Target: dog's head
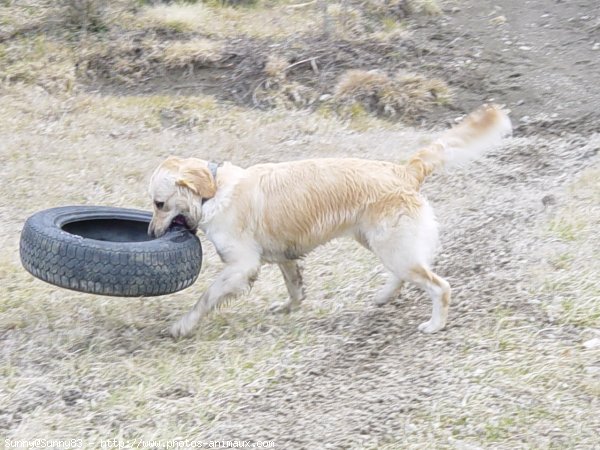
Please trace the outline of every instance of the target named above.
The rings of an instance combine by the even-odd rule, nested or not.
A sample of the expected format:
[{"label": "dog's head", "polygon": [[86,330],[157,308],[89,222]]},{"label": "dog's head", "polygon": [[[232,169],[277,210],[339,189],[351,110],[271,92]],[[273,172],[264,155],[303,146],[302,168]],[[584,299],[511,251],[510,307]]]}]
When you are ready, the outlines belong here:
[{"label": "dog's head", "polygon": [[203,201],[214,197],[216,190],[216,183],[209,167],[208,162],[200,159],[192,158],[184,159],[176,157],[170,157],[160,164],[151,177],[149,190],[154,206],[154,213],[148,231],[149,236],[161,237],[172,224],[182,225],[195,232],[201,220],[201,206]]}]

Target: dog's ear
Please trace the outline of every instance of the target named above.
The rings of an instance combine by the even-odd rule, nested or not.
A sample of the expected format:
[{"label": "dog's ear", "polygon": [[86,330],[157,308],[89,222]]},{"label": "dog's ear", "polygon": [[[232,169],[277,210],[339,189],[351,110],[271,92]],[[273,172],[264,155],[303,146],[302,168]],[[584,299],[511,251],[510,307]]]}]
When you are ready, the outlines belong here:
[{"label": "dog's ear", "polygon": [[176,184],[189,189],[197,195],[204,199],[209,199],[215,196],[216,190],[216,183],[209,169],[205,163],[199,161],[191,164],[187,164],[180,168],[179,177],[176,182]]}]

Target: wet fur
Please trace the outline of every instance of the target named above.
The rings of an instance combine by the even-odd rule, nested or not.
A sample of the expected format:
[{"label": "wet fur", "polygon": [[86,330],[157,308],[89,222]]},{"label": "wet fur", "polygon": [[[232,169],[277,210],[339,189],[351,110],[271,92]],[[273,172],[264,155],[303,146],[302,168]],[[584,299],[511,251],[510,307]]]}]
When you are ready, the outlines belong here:
[{"label": "wet fur", "polygon": [[301,272],[297,259],[332,239],[345,236],[351,237],[378,256],[390,274],[389,280],[375,298],[376,304],[383,304],[396,296],[405,281],[418,285],[428,293],[433,303],[431,319],[419,326],[419,330],[430,333],[442,330],[446,324],[450,299],[450,285],[429,269],[438,244],[437,224],[432,209],[419,191],[422,183],[430,173],[439,168],[468,161],[495,145],[511,128],[507,113],[497,106],[484,106],[447,132],[438,140],[414,154],[407,164],[349,158],[319,159],[255,165],[245,169],[226,163],[219,168],[215,181],[205,160],[170,157],[157,168],[151,179],[150,192],[154,202],[165,203],[156,208],[149,229],[149,234],[162,235],[176,216],[182,214],[189,228],[201,228],[215,246],[226,267],[190,311],[172,326],[171,332],[174,337],[187,336],[203,316],[216,306],[249,290],[263,263],[279,263],[290,296],[289,300],[273,309],[287,312],[298,307],[304,297]]}]

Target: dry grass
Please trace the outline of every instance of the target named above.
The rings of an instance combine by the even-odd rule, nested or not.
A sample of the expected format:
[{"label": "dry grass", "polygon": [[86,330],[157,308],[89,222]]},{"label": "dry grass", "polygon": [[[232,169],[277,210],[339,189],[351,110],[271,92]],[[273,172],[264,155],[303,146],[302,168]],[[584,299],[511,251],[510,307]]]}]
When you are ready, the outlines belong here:
[{"label": "dry grass", "polygon": [[[315,88],[296,81],[287,79],[287,73],[288,69],[293,68],[297,64],[290,64],[286,58],[275,54],[272,54],[267,57],[263,72],[266,77],[257,87],[253,93],[253,102],[257,105],[267,106],[276,108],[293,109],[304,108],[314,104],[319,98],[319,92]],[[311,61],[303,61],[307,64]]]},{"label": "dry grass", "polygon": [[52,2],[50,1],[40,1],[30,5],[18,4],[10,5],[6,2],[0,9],[0,37],[6,36],[8,37],[13,36],[21,30],[32,30],[43,26],[48,17]]},{"label": "dry grass", "polygon": [[102,0],[67,0],[63,2],[63,24],[72,28],[78,29],[85,33],[89,31],[92,32],[105,31],[107,28],[107,13],[109,2]]},{"label": "dry grass", "polygon": [[112,42],[100,42],[92,41],[88,45],[84,44],[78,56],[78,74],[81,80],[89,80],[93,82],[97,80],[109,80],[127,85],[137,84],[155,74],[160,69],[156,63],[164,60],[164,48],[152,37],[146,37],[139,41],[127,40]]},{"label": "dry grass", "polygon": [[69,91],[73,88],[75,80],[74,51],[63,43],[43,36],[10,39],[6,44],[0,43],[0,83],[23,83],[31,85],[36,85],[53,92]]},{"label": "dry grass", "polygon": [[442,9],[439,1],[435,0],[408,0],[408,7],[411,11],[419,14],[423,14],[431,16],[437,16],[442,14]]},{"label": "dry grass", "polygon": [[277,55],[269,55],[267,61],[265,65],[264,72],[268,77],[277,81],[281,81],[286,78],[285,71],[290,65],[287,59]]},{"label": "dry grass", "polygon": [[216,66],[223,56],[225,44],[220,41],[198,38],[179,41],[177,40],[162,42],[151,35],[142,39],[111,42],[99,42],[93,41],[84,43],[78,54],[78,74],[82,79],[94,82],[99,79],[118,84],[132,85],[144,80],[164,77],[170,73],[176,73],[186,68],[187,77],[193,75],[196,69]]},{"label": "dry grass", "polygon": [[436,9],[436,2],[429,1],[415,1],[413,6],[407,7],[404,13],[398,14],[397,6],[384,4],[380,2],[362,2],[358,5],[351,2],[327,2],[327,8],[323,10],[320,2],[308,2],[304,3],[286,2],[268,3],[261,7],[237,8],[225,5],[219,6],[213,5],[209,2],[199,2],[191,4],[179,3],[146,7],[139,17],[132,20],[128,19],[125,23],[136,28],[154,28],[184,33],[194,32],[217,38],[221,38],[242,35],[257,38],[286,38],[305,34],[324,33],[336,38],[354,41],[370,40],[387,41],[405,38],[409,35],[402,21],[405,13],[411,13],[437,15],[441,10]]},{"label": "dry grass", "polygon": [[177,41],[170,43],[164,50],[163,56],[166,66],[172,68],[177,68],[193,66],[195,64],[210,64],[219,60],[222,57],[223,43],[206,39],[194,39],[186,42]]},{"label": "dry grass", "polygon": [[[446,86],[423,77],[359,71],[340,80],[335,99],[325,100],[315,111],[277,108],[265,111],[224,103],[209,95],[134,94],[124,88],[118,96],[67,88],[79,48],[49,37],[22,36],[1,45],[0,126],[0,249],[0,433],[7,438],[83,438],[89,448],[99,448],[100,438],[153,438],[274,439],[278,448],[323,447],[387,449],[460,448],[594,448],[600,426],[598,350],[582,345],[600,334],[598,242],[598,163],[575,154],[572,136],[517,138],[497,152],[506,156],[501,165],[494,154],[464,172],[433,177],[425,187],[442,223],[444,246],[436,269],[452,283],[455,297],[448,330],[433,337],[415,332],[430,311],[430,304],[419,290],[407,288],[399,301],[378,309],[370,301],[383,280],[382,268],[370,253],[349,241],[335,241],[307,257],[307,299],[301,311],[288,316],[269,315],[268,305],[286,295],[279,270],[266,266],[251,294],[213,313],[192,338],[175,343],[164,334],[167,326],[190,307],[222,267],[210,244],[204,240],[205,260],[198,283],[185,291],[161,298],[124,300],[72,292],[47,285],[24,272],[18,258],[18,240],[23,221],[35,211],[59,205],[88,204],[149,208],[146,192],[147,179],[157,163],[170,154],[234,161],[241,165],[313,157],[364,157],[399,162],[432,135],[369,114],[370,109],[403,115],[407,108],[428,108],[447,99]],[[105,65],[131,82],[143,83],[149,72],[131,62],[137,48],[143,48],[144,60],[180,67],[217,58],[223,49],[197,34],[166,42],[144,32],[140,41],[109,45],[91,38],[80,43],[85,50],[113,58]],[[291,75],[288,55],[273,49],[273,57],[257,68],[282,107],[311,98]],[[264,18],[288,4],[282,3],[273,10],[199,6],[217,17]],[[310,5],[292,10],[285,20],[304,14],[296,30],[314,18]],[[543,211],[539,199],[550,192],[558,198],[556,206]],[[546,170],[534,173],[519,166],[537,159]],[[334,112],[339,101],[353,117],[343,122]],[[559,180],[569,179],[583,163],[589,167],[563,188]],[[584,138],[589,150],[600,146],[598,135]],[[519,183],[507,186],[497,182],[520,173]],[[226,22],[219,36],[238,31]],[[18,13],[15,28],[28,22]],[[493,265],[505,253],[505,265]],[[536,147],[548,150],[530,156]]]},{"label": "dry grass", "polygon": [[405,39],[410,36],[403,21],[408,11],[407,9],[398,9],[397,5],[376,1],[356,3],[348,2],[335,2],[329,3],[325,12],[320,14],[315,10],[315,19],[321,23],[323,31],[336,38],[343,39],[353,42],[368,40],[379,42],[392,42]]},{"label": "dry grass", "polygon": [[[509,389],[514,392],[545,392],[547,401],[535,398],[504,411],[484,428],[485,437],[491,442],[508,447],[508,443],[517,436],[524,438],[534,447],[552,446],[552,436],[542,437],[545,427],[553,427],[554,433],[571,428],[575,432],[561,442],[563,447],[586,448],[580,437],[600,425],[597,419],[588,424],[585,411],[572,409],[567,426],[563,408],[577,403],[580,396],[596,399],[600,391],[598,359],[598,349],[585,349],[582,343],[600,334],[600,306],[597,301],[599,297],[600,266],[596,256],[600,250],[600,242],[595,231],[600,224],[600,210],[593,207],[600,197],[600,190],[596,181],[600,170],[597,164],[595,168],[588,169],[562,193],[566,207],[560,207],[537,231],[538,254],[542,255],[542,262],[530,269],[533,304],[541,304],[539,298],[547,299],[542,305],[547,315],[547,323],[540,325],[524,311],[498,312],[499,318],[493,337],[497,347],[505,356],[501,361],[485,368],[484,379],[492,386]],[[553,225],[557,218],[571,220],[575,216],[581,220],[575,239],[565,239],[564,233]],[[574,341],[556,342],[557,335],[567,331]],[[553,234],[546,234],[549,227]]]},{"label": "dry grass", "polygon": [[413,116],[436,105],[449,103],[451,96],[450,88],[441,80],[427,78],[421,75],[400,72],[393,77],[376,70],[367,71],[363,70],[349,70],[341,76],[335,89],[335,99],[352,112],[361,107],[378,114],[390,117],[402,117]]},{"label": "dry grass", "polygon": [[285,3],[266,8],[236,8],[229,6],[214,7],[202,2],[195,3],[175,3],[168,5],[147,6],[140,16],[132,22],[134,27],[143,29],[150,28],[169,30],[177,32],[193,32],[215,38],[222,38],[240,35],[258,38],[281,38],[307,32],[314,27],[314,15],[288,7]]},{"label": "dry grass", "polygon": [[[19,267],[17,244],[21,223],[34,211],[55,205],[84,203],[147,208],[145,185],[155,164],[170,153],[233,160],[242,164],[316,156],[357,155],[392,160],[403,157],[427,135],[397,127],[389,131],[376,129],[354,133],[339,122],[316,114],[249,111],[220,104],[209,97],[133,96],[115,97],[79,94],[65,98],[13,85],[1,100],[3,176],[10,191],[0,200],[3,254],[0,260],[3,294],[0,298],[1,361],[0,426],[9,438],[82,436],[91,447],[105,437],[160,439],[212,435],[234,438],[237,423],[245,429],[246,438],[287,442],[280,432],[288,419],[295,424],[285,435],[300,438],[311,425],[337,423],[337,431],[315,431],[321,439],[341,439],[338,413],[344,416],[344,443],[366,448],[423,448],[434,442],[456,446],[476,445],[484,448],[545,447],[583,447],[591,442],[598,417],[588,400],[598,395],[595,353],[580,346],[599,328],[594,290],[597,216],[586,213],[597,198],[596,170],[585,173],[567,193],[573,200],[567,214],[580,213],[587,218],[576,240],[561,240],[563,272],[550,274],[543,266],[532,268],[531,290],[542,289],[545,281],[562,279],[573,301],[573,309],[556,310],[550,324],[531,321],[528,308],[498,309],[479,323],[476,309],[461,309],[460,287],[451,330],[433,338],[416,333],[415,327],[430,311],[426,299],[414,289],[406,290],[403,301],[379,310],[369,302],[384,277],[374,257],[356,245],[342,240],[318,250],[307,259],[308,299],[301,313],[276,317],[265,312],[268,305],[286,294],[278,270],[266,267],[251,294],[212,314],[192,339],[175,343],[163,334],[167,326],[196,300],[221,266],[209,243],[204,242],[206,258],[200,280],[190,289],[164,298],[127,300],[94,296],[58,289],[33,279]],[[202,127],[174,127],[159,120],[166,110],[201,115],[207,120]],[[538,247],[554,249],[548,217],[535,236]],[[339,412],[321,416],[304,409],[315,399]],[[371,428],[369,440],[351,429],[356,420]],[[434,198],[456,188],[447,183],[434,192]],[[450,203],[451,217],[441,212],[442,223],[457,215],[455,205]],[[454,281],[457,287],[467,282],[458,272]],[[566,331],[575,330],[575,337],[565,341]],[[297,398],[290,412],[288,398]],[[387,430],[406,430],[401,436]]]},{"label": "dry grass", "polygon": [[[403,38],[403,27],[392,13],[393,9],[374,4],[330,3],[324,13],[317,3],[302,5],[286,2],[262,4],[251,7],[233,7],[201,2],[146,5],[136,10],[122,0],[113,4],[92,0],[78,1],[63,5],[74,14],[63,13],[63,18],[52,27],[53,33],[25,37],[0,47],[0,67],[5,66],[3,81],[35,83],[47,89],[69,91],[79,80],[94,85],[123,85],[127,87],[142,86],[149,81],[165,80],[167,84],[184,85],[195,78],[228,96],[262,108],[267,107],[297,108],[316,107],[331,97],[333,74],[320,72],[336,70],[337,39],[369,46],[374,42]],[[423,78],[413,83],[396,76],[388,82],[387,88],[374,94],[381,101],[373,108],[349,101],[344,115],[358,119],[362,107],[366,112],[401,118],[411,115],[412,109],[425,109],[432,96],[439,103],[446,101],[448,96],[443,85],[433,86],[434,81]],[[80,12],[82,25],[76,28],[72,41],[68,42],[58,36],[59,24],[77,22]],[[325,18],[332,23],[331,33],[324,44],[307,40],[309,35],[324,33]],[[267,39],[277,43],[268,46],[258,39],[240,43],[239,36]],[[227,73],[197,73],[205,69],[221,70],[223,61],[231,70]],[[298,66],[298,54],[306,53],[305,64]],[[262,73],[255,67],[267,58]],[[327,103],[322,109],[336,110]],[[51,15],[49,5],[44,17]],[[306,73],[305,67],[310,67],[311,73]],[[405,92],[399,93],[400,83]],[[366,47],[361,53],[372,51]],[[297,40],[298,35],[306,36]]]},{"label": "dry grass", "polygon": [[[288,109],[294,109],[305,108],[314,104],[319,99],[319,94],[316,90],[301,83],[293,81],[287,81],[282,78],[277,78],[269,77],[260,85],[255,90],[253,94],[253,100],[255,104],[273,108]],[[286,75],[281,72],[280,76]]]},{"label": "dry grass", "polygon": [[140,19],[141,23],[146,23],[150,26],[170,29],[181,32],[190,31],[205,31],[205,27],[215,23],[216,17],[210,8],[200,2],[193,4],[187,4],[159,5],[147,7]]},{"label": "dry grass", "polygon": [[600,169],[596,168],[587,170],[571,187],[566,195],[576,200],[561,208],[549,222],[547,239],[555,243],[553,250],[547,257],[547,275],[541,275],[543,292],[551,296],[551,301],[545,306],[552,321],[581,327],[600,328],[600,291],[598,280],[600,265],[597,255],[600,250],[600,243],[597,238],[597,230],[600,225],[600,210],[597,206],[600,201],[600,187],[597,181],[600,174]]}]

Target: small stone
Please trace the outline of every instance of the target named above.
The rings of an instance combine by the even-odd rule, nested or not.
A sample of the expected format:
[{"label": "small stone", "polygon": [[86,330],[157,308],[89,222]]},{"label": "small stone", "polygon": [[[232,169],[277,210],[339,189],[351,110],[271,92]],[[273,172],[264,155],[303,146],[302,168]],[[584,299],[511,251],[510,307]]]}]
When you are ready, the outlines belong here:
[{"label": "small stone", "polygon": [[600,347],[600,338],[593,338],[583,343],[583,346],[587,349],[592,349]]},{"label": "small stone", "polygon": [[505,24],[507,20],[505,16],[501,15],[490,19],[490,23],[493,25],[501,25]]},{"label": "small stone", "polygon": [[587,366],[589,367],[585,367],[585,369],[586,373],[593,376],[598,375],[600,375],[600,366]]},{"label": "small stone", "polygon": [[83,395],[81,391],[77,389],[68,389],[64,391],[63,390],[62,397],[63,400],[67,406],[71,406],[76,405],[77,401],[81,399]]},{"label": "small stone", "polygon": [[544,206],[547,206],[556,204],[556,198],[554,195],[550,194],[549,194],[545,196],[544,196],[541,201]]}]

